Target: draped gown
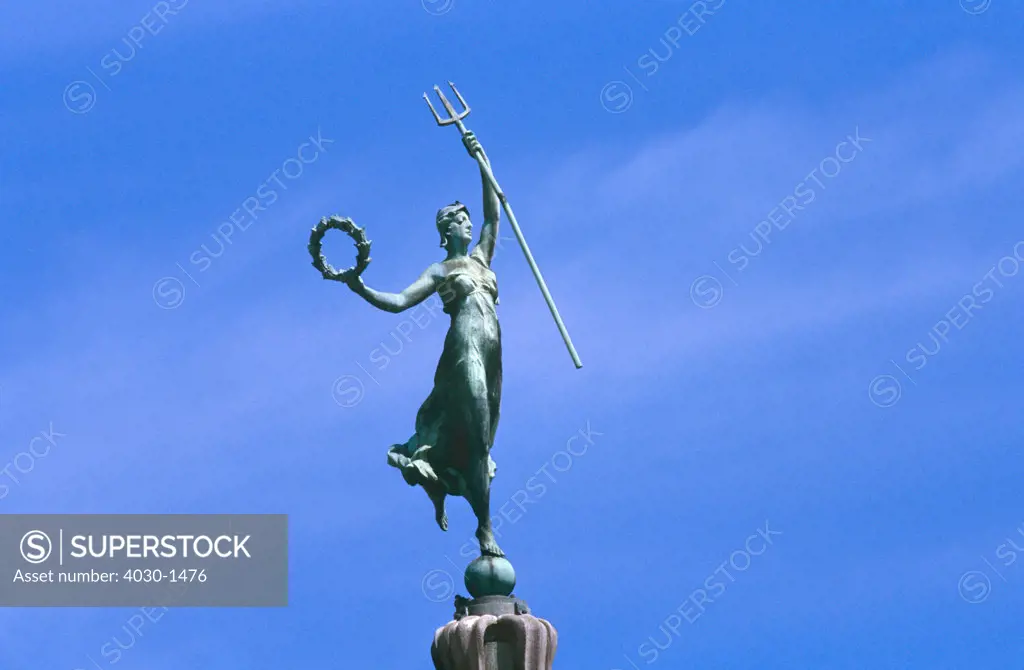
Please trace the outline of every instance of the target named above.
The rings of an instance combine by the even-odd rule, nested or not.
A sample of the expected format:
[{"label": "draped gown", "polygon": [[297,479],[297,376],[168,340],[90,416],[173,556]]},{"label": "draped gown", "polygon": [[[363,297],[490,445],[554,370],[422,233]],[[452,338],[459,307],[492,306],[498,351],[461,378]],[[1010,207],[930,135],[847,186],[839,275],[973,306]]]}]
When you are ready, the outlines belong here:
[{"label": "draped gown", "polygon": [[452,318],[435,374],[433,389],[418,411],[413,435],[406,443],[393,445],[388,452],[388,463],[399,469],[408,485],[421,485],[439,507],[439,524],[445,495],[465,496],[476,509],[475,495],[489,495],[489,485],[497,466],[489,456],[498,422],[502,380],[500,328],[495,308],[498,299],[497,280],[478,244],[468,256],[444,261],[448,274],[438,289],[446,313]]}]

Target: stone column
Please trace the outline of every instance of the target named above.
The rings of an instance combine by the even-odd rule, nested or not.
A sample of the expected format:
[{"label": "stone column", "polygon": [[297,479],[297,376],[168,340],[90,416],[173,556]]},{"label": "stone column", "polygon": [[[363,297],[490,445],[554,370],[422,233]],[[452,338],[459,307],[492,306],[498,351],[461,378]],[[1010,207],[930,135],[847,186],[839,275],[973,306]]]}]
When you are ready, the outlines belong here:
[{"label": "stone column", "polygon": [[474,600],[456,596],[454,620],[436,631],[431,650],[435,670],[551,670],[557,645],[557,632],[549,621],[532,616],[526,603],[510,593],[516,581],[508,560],[482,557],[475,560],[466,570],[466,584]]}]

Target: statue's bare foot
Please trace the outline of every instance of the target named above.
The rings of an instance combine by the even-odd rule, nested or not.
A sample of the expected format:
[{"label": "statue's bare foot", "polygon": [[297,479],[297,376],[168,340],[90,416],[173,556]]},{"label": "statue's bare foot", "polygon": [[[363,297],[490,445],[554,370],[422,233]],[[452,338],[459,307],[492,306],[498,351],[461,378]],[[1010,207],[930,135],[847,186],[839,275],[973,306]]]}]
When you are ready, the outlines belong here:
[{"label": "statue's bare foot", "polygon": [[431,487],[427,491],[433,505],[435,513],[435,520],[442,531],[448,531],[448,518],[446,513],[445,500],[445,494],[439,491],[435,488]]},{"label": "statue's bare foot", "polygon": [[485,556],[500,557],[506,556],[494,539],[493,532],[489,531],[478,530],[476,534],[479,542],[481,555]]}]

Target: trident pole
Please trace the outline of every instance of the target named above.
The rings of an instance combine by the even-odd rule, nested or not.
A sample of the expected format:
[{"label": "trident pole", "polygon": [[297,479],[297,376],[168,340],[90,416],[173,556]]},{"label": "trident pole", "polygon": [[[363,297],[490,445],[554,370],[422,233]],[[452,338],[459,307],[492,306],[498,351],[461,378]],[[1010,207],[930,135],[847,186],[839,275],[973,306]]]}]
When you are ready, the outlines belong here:
[{"label": "trident pole", "polygon": [[[582,363],[557,308],[531,252],[508,201],[489,166],[485,161],[481,153],[477,151],[474,155],[489,183],[500,201],[515,235],[521,247],[563,340],[577,369],[582,368]],[[433,107],[427,94],[422,94],[439,126],[455,125],[463,136],[469,132],[461,120],[469,115],[470,109],[453,83],[449,81],[450,86],[464,109],[462,113],[457,113],[437,85],[433,87],[450,118],[442,119]]]}]

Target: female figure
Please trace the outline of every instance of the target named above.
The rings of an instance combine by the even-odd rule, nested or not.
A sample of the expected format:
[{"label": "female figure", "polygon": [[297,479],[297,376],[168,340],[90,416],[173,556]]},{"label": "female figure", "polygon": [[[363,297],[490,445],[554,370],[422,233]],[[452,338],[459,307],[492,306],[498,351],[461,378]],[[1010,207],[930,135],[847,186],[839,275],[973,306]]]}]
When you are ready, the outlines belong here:
[{"label": "female figure", "polygon": [[[452,320],[435,374],[433,390],[417,412],[414,435],[405,443],[393,445],[388,453],[388,463],[399,469],[408,485],[422,485],[433,503],[436,521],[442,530],[447,530],[446,495],[461,496],[468,500],[478,521],[476,533],[482,555],[500,557],[504,555],[494,539],[489,512],[490,484],[496,469],[490,454],[498,422],[502,378],[500,329],[495,309],[498,297],[496,277],[490,266],[498,236],[500,202],[481,167],[483,187],[483,223],[478,242],[471,252],[472,228],[468,209],[458,201],[437,211],[436,223],[447,258],[428,267],[419,278],[401,293],[385,293],[367,287],[357,274],[347,281],[350,288],[376,308],[395,313],[410,309],[437,292]],[[484,150],[471,132],[462,139],[471,156],[479,153],[489,166]]]}]

